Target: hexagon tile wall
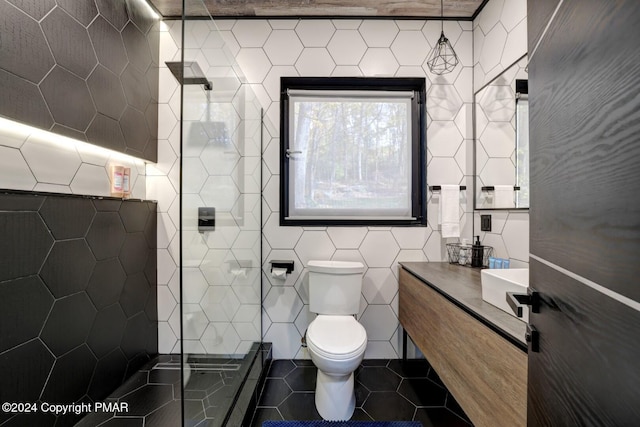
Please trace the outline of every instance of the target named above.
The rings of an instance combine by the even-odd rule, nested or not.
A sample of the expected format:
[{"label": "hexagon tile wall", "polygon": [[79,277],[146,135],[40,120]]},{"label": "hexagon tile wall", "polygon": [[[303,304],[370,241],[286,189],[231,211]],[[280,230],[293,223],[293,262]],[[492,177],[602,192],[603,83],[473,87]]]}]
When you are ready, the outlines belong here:
[{"label": "hexagon tile wall", "polygon": [[151,16],[141,0],[54,0],[31,2],[0,0],[0,27],[3,33],[0,50],[0,115],[46,130],[153,161],[157,161],[159,20]]},{"label": "hexagon tile wall", "polygon": [[[0,287],[0,402],[31,402],[64,403],[97,401],[103,399],[158,352],[156,270],[156,203],[37,194],[0,194]],[[56,424],[56,416],[39,412],[35,414],[15,414],[0,412],[0,425],[13,417],[9,424],[48,426]],[[73,425],[83,414],[64,416],[56,425]]]}]

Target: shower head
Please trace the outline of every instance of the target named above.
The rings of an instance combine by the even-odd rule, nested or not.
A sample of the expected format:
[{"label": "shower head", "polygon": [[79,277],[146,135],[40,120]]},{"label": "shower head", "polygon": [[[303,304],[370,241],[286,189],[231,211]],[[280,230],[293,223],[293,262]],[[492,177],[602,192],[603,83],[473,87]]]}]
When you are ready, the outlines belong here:
[{"label": "shower head", "polygon": [[199,66],[197,62],[165,62],[165,63],[179,83],[185,85],[200,84],[204,85],[205,90],[209,91],[212,90],[212,83],[206,77],[204,73]]}]

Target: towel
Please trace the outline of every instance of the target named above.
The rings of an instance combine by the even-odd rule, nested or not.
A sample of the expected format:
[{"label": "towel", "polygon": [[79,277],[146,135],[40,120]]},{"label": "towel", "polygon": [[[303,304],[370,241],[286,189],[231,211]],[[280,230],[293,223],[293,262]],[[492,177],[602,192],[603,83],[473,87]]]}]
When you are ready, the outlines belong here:
[{"label": "towel", "polygon": [[441,238],[460,238],[459,207],[460,189],[458,185],[441,185],[440,206],[440,211],[439,222],[441,225]]},{"label": "towel", "polygon": [[507,185],[496,185],[494,188],[494,208],[515,208],[514,195],[514,187]]}]

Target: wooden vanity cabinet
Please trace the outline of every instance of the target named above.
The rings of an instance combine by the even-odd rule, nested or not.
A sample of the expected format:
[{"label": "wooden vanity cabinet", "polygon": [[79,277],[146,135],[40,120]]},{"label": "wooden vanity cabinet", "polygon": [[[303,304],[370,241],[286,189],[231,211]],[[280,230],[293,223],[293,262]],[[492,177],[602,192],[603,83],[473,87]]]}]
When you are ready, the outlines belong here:
[{"label": "wooden vanity cabinet", "polygon": [[425,356],[456,400],[476,427],[509,427],[526,426],[527,378],[527,354],[428,285],[403,268],[400,268],[399,293],[399,317],[400,323]]}]

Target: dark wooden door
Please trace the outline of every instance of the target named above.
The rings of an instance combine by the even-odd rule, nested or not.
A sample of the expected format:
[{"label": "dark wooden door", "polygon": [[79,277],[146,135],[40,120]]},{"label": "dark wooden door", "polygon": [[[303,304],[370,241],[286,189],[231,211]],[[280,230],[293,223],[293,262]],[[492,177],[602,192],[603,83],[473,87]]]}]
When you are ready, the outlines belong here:
[{"label": "dark wooden door", "polygon": [[640,426],[640,0],[528,0],[531,169],[531,245],[530,284],[540,292],[542,300],[540,312],[531,315],[530,322],[540,333],[539,352],[529,352],[528,390],[528,426]]}]

